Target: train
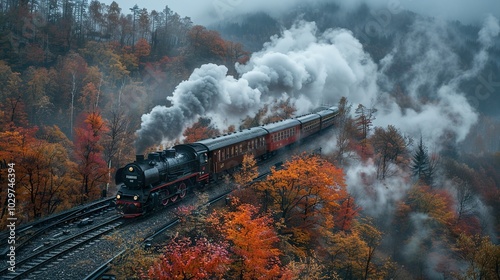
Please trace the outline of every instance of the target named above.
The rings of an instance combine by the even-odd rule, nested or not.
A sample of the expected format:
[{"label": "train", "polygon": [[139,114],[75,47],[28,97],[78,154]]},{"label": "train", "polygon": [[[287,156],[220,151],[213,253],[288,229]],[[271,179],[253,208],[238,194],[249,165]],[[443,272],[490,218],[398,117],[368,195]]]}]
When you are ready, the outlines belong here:
[{"label": "train", "polygon": [[142,155],[136,155],[135,161],[118,169],[115,175],[115,180],[118,190],[116,197],[116,209],[124,218],[134,218],[168,205],[186,196],[189,187],[205,185],[212,181],[220,180],[225,175],[234,171],[241,165],[244,155],[251,155],[258,160],[270,157],[283,148],[299,142],[310,136],[333,126],[335,119],[339,112],[338,107],[326,107],[312,113],[263,125],[226,134],[192,143],[180,144],[166,150],[149,153],[146,157]]}]

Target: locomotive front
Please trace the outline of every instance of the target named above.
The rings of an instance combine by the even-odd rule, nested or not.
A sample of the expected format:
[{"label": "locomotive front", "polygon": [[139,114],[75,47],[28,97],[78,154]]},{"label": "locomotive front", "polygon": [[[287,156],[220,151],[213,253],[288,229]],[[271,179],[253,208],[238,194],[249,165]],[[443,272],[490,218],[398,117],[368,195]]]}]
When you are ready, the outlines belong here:
[{"label": "locomotive front", "polygon": [[187,192],[187,188],[197,182],[197,178],[201,173],[199,172],[201,163],[206,164],[206,151],[194,151],[189,145],[179,145],[174,148],[158,152],[150,153],[146,160],[143,155],[138,155],[135,161],[117,170],[115,178],[116,184],[119,189],[116,198],[116,207],[123,217],[130,218],[140,216],[146,213],[175,201],[179,198],[183,198]]},{"label": "locomotive front", "polygon": [[166,168],[165,163],[161,161],[154,161],[153,165],[151,160],[145,160],[142,156],[138,155],[135,162],[127,164],[125,167],[118,169],[115,180],[119,190],[116,196],[116,207],[121,214],[125,217],[134,217],[142,215],[146,210],[147,202],[150,194],[149,190],[151,185],[157,184],[160,180],[160,175]]}]

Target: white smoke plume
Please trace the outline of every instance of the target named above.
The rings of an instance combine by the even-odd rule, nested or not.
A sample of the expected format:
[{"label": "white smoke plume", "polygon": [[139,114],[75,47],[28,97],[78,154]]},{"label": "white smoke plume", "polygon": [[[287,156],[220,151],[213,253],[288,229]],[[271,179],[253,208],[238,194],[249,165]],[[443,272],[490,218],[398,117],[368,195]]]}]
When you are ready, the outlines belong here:
[{"label": "white smoke plume", "polygon": [[376,98],[377,66],[363,50],[362,46],[350,31],[342,29],[329,29],[319,35],[315,23],[300,21],[280,36],[274,36],[264,46],[263,50],[252,55],[248,63],[244,65],[237,65],[239,79],[227,75],[227,67],[211,64],[206,64],[195,70],[187,81],[180,83],[170,98],[171,107],[157,106],[149,113],[143,115],[141,127],[137,132],[136,148],[138,153],[142,153],[147,147],[178,138],[185,128],[193,124],[199,116],[210,117],[220,129],[233,125],[239,126],[241,120],[248,116],[253,116],[260,108],[287,94],[298,110],[298,114],[305,113],[322,103],[336,104],[341,96],[349,96],[353,99]]},{"label": "white smoke plume", "polygon": [[142,116],[142,120],[141,129],[137,132],[138,138],[136,142],[136,147],[139,152],[143,152],[147,147],[160,144],[163,140],[172,140],[180,136],[184,129],[194,123],[198,116],[206,116],[211,114],[218,113],[230,119],[236,116],[239,117],[254,111],[260,106],[260,101],[261,91],[250,88],[245,80],[236,80],[231,76],[227,76],[228,67],[212,64],[206,64],[194,70],[189,79],[179,84],[171,97],[167,98],[172,102],[172,107],[160,106],[154,107],[150,113]]},{"label": "white smoke plume", "polygon": [[[410,33],[406,34],[392,52],[380,61],[380,70],[350,31],[343,29],[329,29],[319,35],[315,23],[300,21],[278,36],[273,36],[260,52],[254,53],[246,65],[236,65],[240,78],[228,76],[226,67],[212,64],[206,64],[195,70],[188,80],[179,84],[170,98],[172,107],[157,106],[149,113],[143,115],[141,127],[137,132],[136,148],[140,153],[150,146],[159,144],[163,141],[175,139],[200,116],[211,117],[220,129],[232,125],[238,126],[241,120],[248,116],[252,117],[261,108],[286,94],[291,97],[299,115],[322,103],[334,104],[344,95],[352,102],[377,107],[378,111],[375,125],[384,127],[390,124],[395,125],[410,136],[417,137],[421,135],[433,146],[439,146],[442,141],[460,141],[464,139],[470,128],[477,120],[477,114],[459,89],[461,82],[474,76],[484,67],[488,58],[487,52],[500,30],[497,19],[489,15],[478,35],[482,48],[474,57],[472,67],[468,69],[461,68],[458,56],[454,52],[443,22],[418,19],[413,25]],[[376,82],[383,82],[388,91],[392,85],[385,75],[397,58],[412,62],[411,69],[400,78],[413,102],[412,108],[401,108],[391,95],[383,93],[385,87],[379,88]]]}]

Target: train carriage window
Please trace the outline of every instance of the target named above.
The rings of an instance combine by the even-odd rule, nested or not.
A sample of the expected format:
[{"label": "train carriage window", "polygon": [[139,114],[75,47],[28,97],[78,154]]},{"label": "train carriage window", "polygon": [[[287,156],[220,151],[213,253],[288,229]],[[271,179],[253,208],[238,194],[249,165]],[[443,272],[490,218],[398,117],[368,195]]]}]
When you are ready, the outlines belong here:
[{"label": "train carriage window", "polygon": [[242,144],[240,144],[239,149],[239,153],[242,154],[243,152]]},{"label": "train carriage window", "polygon": [[[226,159],[225,158],[225,150],[222,150],[222,160]],[[221,161],[221,160],[220,159],[220,161]]]}]

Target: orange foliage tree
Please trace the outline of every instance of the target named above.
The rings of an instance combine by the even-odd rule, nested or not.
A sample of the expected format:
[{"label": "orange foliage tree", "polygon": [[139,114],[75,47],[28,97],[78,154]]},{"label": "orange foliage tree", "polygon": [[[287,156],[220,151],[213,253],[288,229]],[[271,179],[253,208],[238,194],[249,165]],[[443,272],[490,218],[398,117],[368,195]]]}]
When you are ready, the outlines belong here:
[{"label": "orange foliage tree", "polygon": [[18,169],[22,175],[19,176],[18,186],[22,187],[27,197],[26,201],[30,207],[29,218],[35,218],[54,213],[56,209],[65,208],[70,207],[69,201],[71,200],[70,195],[77,184],[72,169],[73,165],[70,161],[66,150],[60,143],[49,143],[45,141],[37,140],[23,156]]},{"label": "orange foliage tree", "polygon": [[[274,246],[279,240],[273,227],[273,219],[267,215],[258,215],[258,207],[248,204],[241,204],[236,207],[235,211],[231,211],[224,213],[219,213],[215,212],[209,219],[225,236],[230,243],[230,249],[234,254],[234,259],[232,268],[229,274],[240,279],[275,279],[279,277],[286,277],[286,273],[281,269],[279,258],[281,251]],[[238,204],[238,201],[232,203]]]},{"label": "orange foliage tree", "polygon": [[482,236],[478,235],[470,236],[462,233],[457,240],[456,251],[461,259],[467,264],[462,274],[454,275],[457,279],[500,279],[500,245],[493,243],[488,236]]},{"label": "orange foliage tree", "polygon": [[[71,206],[68,196],[76,184],[72,163],[69,159],[67,149],[64,145],[68,141],[65,136],[54,139],[48,136],[55,134],[42,132],[42,139],[35,139],[36,128],[24,128],[12,126],[7,130],[0,133],[0,137],[5,140],[0,142],[0,171],[0,181],[3,185],[6,177],[6,170],[1,168],[4,163],[14,163],[16,179],[16,200],[21,201],[17,205],[17,216],[21,222],[53,213],[57,210],[65,209]],[[1,217],[3,222],[6,214],[4,190],[2,188],[2,210]]]},{"label": "orange foliage tree", "polygon": [[215,136],[219,133],[218,132],[217,130],[211,126],[210,121],[211,120],[207,119],[200,118],[199,121],[194,124],[183,132],[183,136],[185,137],[184,142],[186,143],[190,143],[194,142]]},{"label": "orange foliage tree", "polygon": [[333,228],[334,224],[334,218],[337,214],[340,208],[339,202],[345,199],[347,195],[343,171],[337,168],[327,161],[317,156],[309,156],[303,155],[298,157],[294,157],[292,161],[286,162],[283,169],[279,170],[272,170],[271,174],[266,181],[260,184],[256,184],[256,188],[265,194],[266,198],[265,204],[277,215],[278,220],[282,219],[287,226],[297,235],[302,231],[302,236],[305,240],[309,239],[311,231],[318,226],[325,228]]},{"label": "orange foliage tree", "polygon": [[[0,189],[2,213],[1,212],[2,223],[0,228],[4,228],[7,215],[7,206],[8,202],[7,189],[7,182],[8,175],[7,164],[12,163],[19,165],[25,154],[29,151],[30,147],[35,141],[34,136],[36,129],[29,129],[10,125],[10,127],[4,131],[0,131],[0,137],[3,141],[0,141],[0,160],[1,164],[0,169],[0,183],[3,185]],[[20,166],[14,166],[16,171],[16,183],[22,175],[19,171]],[[22,213],[26,214],[21,203],[16,204],[18,213]],[[25,196],[16,193],[16,199],[20,201],[24,200]],[[17,216],[21,221],[29,218],[27,214],[25,217]]]},{"label": "orange foliage tree", "polygon": [[149,56],[151,51],[151,47],[147,40],[143,38],[139,39],[135,46],[134,54],[140,62],[141,58],[147,57]]},{"label": "orange foliage tree", "polygon": [[382,233],[367,220],[356,221],[350,232],[341,231],[334,233],[329,233],[326,238],[326,250],[331,261],[328,264],[331,270],[336,272],[345,279],[384,279],[392,263],[388,260],[383,261],[384,265],[377,265],[375,262],[375,250],[379,245],[382,238]]},{"label": "orange foliage tree", "polygon": [[407,202],[413,212],[418,212],[427,214],[441,225],[446,227],[451,230],[455,220],[455,214],[453,208],[454,202],[450,194],[444,190],[434,190],[427,186],[414,186],[409,192]]},{"label": "orange foliage tree", "polygon": [[226,56],[226,46],[225,42],[222,38],[218,32],[211,30],[207,30],[204,26],[197,25],[192,27],[187,36],[190,46],[188,49],[189,53],[185,55],[192,58],[193,62],[197,61],[202,63],[206,60],[215,60],[222,61]]}]

